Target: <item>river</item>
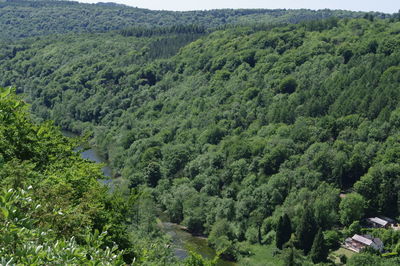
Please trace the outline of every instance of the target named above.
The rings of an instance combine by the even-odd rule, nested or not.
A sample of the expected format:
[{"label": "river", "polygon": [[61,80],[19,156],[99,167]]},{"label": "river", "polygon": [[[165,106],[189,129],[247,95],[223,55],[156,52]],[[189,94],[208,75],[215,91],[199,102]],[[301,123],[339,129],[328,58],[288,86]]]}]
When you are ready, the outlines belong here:
[{"label": "river", "polygon": [[[162,222],[162,227],[163,231],[171,237],[172,242],[174,250],[175,256],[181,259],[185,259],[189,254],[190,250],[194,251],[199,254],[208,259],[213,259],[217,253],[213,249],[208,246],[206,238],[194,236],[188,232],[183,229],[180,225],[174,223],[166,222]],[[236,263],[229,261],[219,259],[216,266],[232,266],[236,265]]]},{"label": "river", "polygon": [[[210,259],[214,258],[216,254],[214,250],[208,246],[206,238],[202,237],[194,236],[188,232],[183,229],[180,225],[168,222],[166,222],[164,218],[160,226],[162,227],[163,231],[171,237],[173,247],[175,256],[181,259],[188,257],[190,249],[201,255],[205,258]],[[90,148],[81,152],[82,158],[87,159],[94,162],[106,164],[102,169],[103,173],[107,178],[100,180],[103,183],[107,185],[108,183],[113,188],[112,170],[107,164],[107,162],[100,154],[98,150],[94,148]],[[220,259],[217,264],[219,266],[233,266],[237,263]],[[63,135],[70,137],[76,137],[77,135],[71,132],[67,131],[62,131]]]},{"label": "river", "polygon": [[[107,183],[113,181],[111,180],[112,174],[112,169],[108,166],[108,162],[101,156],[99,151],[95,148],[92,147],[92,148],[85,150],[84,149],[81,153],[81,157],[97,163],[102,163],[106,165],[102,168],[103,175],[107,177],[103,181],[103,183]],[[77,137],[80,136],[72,132],[64,130],[62,130],[62,134],[67,137]],[[79,151],[83,148],[79,147],[78,149]]]}]

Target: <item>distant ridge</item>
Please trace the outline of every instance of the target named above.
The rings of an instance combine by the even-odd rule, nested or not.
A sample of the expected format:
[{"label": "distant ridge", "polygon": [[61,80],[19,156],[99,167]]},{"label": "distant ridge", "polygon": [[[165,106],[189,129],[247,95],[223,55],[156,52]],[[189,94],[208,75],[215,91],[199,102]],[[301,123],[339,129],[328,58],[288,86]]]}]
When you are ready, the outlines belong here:
[{"label": "distant ridge", "polygon": [[[1,0],[0,5],[0,29],[0,39],[17,39],[35,36],[42,36],[52,34],[63,34],[71,32],[81,33],[104,32],[137,26],[160,27],[178,25],[197,25],[207,28],[214,28],[229,24],[274,23],[298,23],[302,21],[322,19],[330,17],[363,17],[366,13],[340,10],[320,10],[316,11],[303,9],[297,10],[276,9],[272,10],[264,9],[226,9],[203,11],[187,11],[183,12],[173,11],[155,11],[112,3],[103,2],[95,4],[89,4],[70,1],[46,0],[42,1],[22,0]],[[374,13],[374,16],[385,17],[390,15],[382,13]]]}]

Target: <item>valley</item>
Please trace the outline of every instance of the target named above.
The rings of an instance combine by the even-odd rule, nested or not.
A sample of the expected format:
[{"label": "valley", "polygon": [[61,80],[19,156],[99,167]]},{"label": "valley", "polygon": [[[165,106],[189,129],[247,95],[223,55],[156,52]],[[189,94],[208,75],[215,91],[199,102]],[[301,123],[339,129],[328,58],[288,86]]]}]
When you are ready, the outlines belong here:
[{"label": "valley", "polygon": [[[400,232],[393,226],[372,225],[367,221],[387,219],[395,226],[400,221],[400,14],[330,10],[229,10],[219,10],[184,12],[155,11],[112,4],[84,4],[62,1],[14,1],[0,2],[0,88],[0,160],[2,224],[24,219],[30,223],[15,223],[16,235],[6,230],[0,244],[13,243],[23,252],[45,265],[56,253],[71,256],[72,264],[89,262],[91,254],[98,254],[98,263],[114,265],[318,265],[399,265]],[[16,220],[9,215],[21,205],[18,200],[32,186],[35,191],[27,192],[34,202],[43,207],[20,213]],[[46,242],[51,243],[58,241],[77,248],[76,258],[64,248],[35,253],[33,247],[44,246]],[[24,264],[24,255],[8,248],[0,256]],[[28,248],[17,240],[26,239],[33,246]],[[45,231],[53,232],[47,236],[37,237]]]}]

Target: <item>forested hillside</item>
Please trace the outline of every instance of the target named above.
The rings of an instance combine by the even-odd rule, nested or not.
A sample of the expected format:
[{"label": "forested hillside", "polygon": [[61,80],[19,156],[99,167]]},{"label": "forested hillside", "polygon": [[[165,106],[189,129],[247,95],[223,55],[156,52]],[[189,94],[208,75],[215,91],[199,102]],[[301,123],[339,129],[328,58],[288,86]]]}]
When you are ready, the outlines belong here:
[{"label": "forested hillside", "polygon": [[[248,253],[247,246],[251,243],[270,244],[280,240],[279,249],[289,240],[289,247],[278,257],[311,263],[310,258],[302,256],[295,250],[302,250],[314,260],[313,241],[323,235],[328,249],[333,249],[349,234],[357,231],[357,223],[365,217],[382,215],[400,219],[400,134],[400,23],[397,18],[383,19],[367,16],[361,19],[332,19],[283,26],[267,27],[234,27],[214,32],[209,35],[186,29],[184,33],[161,33],[157,30],[150,34],[120,32],[59,36],[43,39],[27,39],[18,43],[2,46],[0,56],[0,80],[3,86],[13,85],[31,101],[33,113],[45,119],[53,119],[65,129],[93,134],[94,143],[106,154],[116,174],[128,179],[132,189],[146,185],[151,196],[173,221],[187,226],[192,233],[208,235],[209,243],[226,258],[236,260]],[[375,264],[397,265],[398,259],[386,259],[368,253],[351,258],[347,265],[359,265],[361,261]],[[381,231],[373,231],[374,235],[382,238],[388,251],[400,251],[399,234],[388,235]],[[294,237],[281,235],[284,223]]]},{"label": "forested hillside", "polygon": [[[86,264],[90,262],[106,265],[119,265],[123,264],[122,249],[131,247],[124,233],[126,204],[119,204],[117,196],[109,195],[106,188],[97,181],[101,176],[98,166],[83,160],[74,150],[77,144],[63,137],[57,129],[49,124],[37,125],[30,121],[25,103],[17,99],[10,89],[0,89],[0,173],[1,178],[0,207],[0,243],[2,247],[0,250],[1,264],[35,265],[68,263]],[[134,255],[126,253],[127,257]]]},{"label": "forested hillside", "polygon": [[201,265],[208,262],[194,253],[185,261],[178,262],[168,247],[169,241],[156,225],[155,207],[151,198],[146,195],[146,190],[120,191],[113,191],[103,184],[103,176],[98,165],[81,158],[80,151],[83,140],[68,138],[62,135],[60,130],[50,123],[38,124],[32,122],[28,110],[28,105],[16,96],[12,89],[0,89],[0,246],[0,265],[161,265]]},{"label": "forested hillside", "polygon": [[[154,11],[110,3],[86,4],[71,1],[43,0],[8,0],[0,2],[0,39],[7,40],[35,36],[54,34],[62,34],[70,32],[105,32],[134,26],[151,27],[195,24],[207,28],[212,28],[229,24],[238,24],[259,23],[263,24],[276,23],[297,23],[301,21],[325,18],[333,16],[340,17],[361,17],[365,13],[359,12],[323,10],[318,11],[306,10],[268,10],[264,9],[244,10],[230,10],[194,11],[188,12]],[[376,13],[375,15],[384,16],[386,14]]]}]

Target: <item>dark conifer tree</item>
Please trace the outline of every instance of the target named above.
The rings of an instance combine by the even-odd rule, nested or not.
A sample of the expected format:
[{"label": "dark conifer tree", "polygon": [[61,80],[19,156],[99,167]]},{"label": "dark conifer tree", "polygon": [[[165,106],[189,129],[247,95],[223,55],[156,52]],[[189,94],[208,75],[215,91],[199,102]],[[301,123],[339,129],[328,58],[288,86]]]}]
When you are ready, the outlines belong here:
[{"label": "dark conifer tree", "polygon": [[310,256],[313,262],[315,263],[319,263],[325,261],[327,258],[329,250],[328,249],[325,244],[321,228],[318,231],[317,235],[315,236],[313,244],[310,252]]},{"label": "dark conifer tree", "polygon": [[304,250],[305,254],[308,254],[312,246],[314,238],[316,234],[317,230],[317,228],[314,216],[312,211],[310,207],[306,207],[296,233],[298,248]]},{"label": "dark conifer tree", "polygon": [[289,216],[286,214],[284,214],[284,215],[280,217],[278,223],[276,231],[276,246],[280,249],[282,249],[283,245],[289,241],[291,236],[292,231],[291,222]]}]

